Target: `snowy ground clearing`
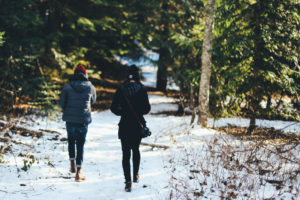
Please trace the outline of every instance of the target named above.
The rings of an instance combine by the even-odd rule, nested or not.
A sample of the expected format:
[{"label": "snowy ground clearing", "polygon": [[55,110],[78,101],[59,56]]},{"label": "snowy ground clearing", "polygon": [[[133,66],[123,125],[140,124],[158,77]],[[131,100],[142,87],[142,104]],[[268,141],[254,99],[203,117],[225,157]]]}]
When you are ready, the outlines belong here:
[{"label": "snowy ground clearing", "polygon": [[[12,153],[5,154],[0,170],[0,199],[8,200],[37,199],[62,199],[66,200],[87,199],[114,199],[153,199],[157,200],[169,198],[172,190],[173,199],[186,199],[186,196],[174,195],[174,182],[178,191],[183,184],[177,183],[172,178],[180,181],[179,177],[194,181],[196,180],[188,177],[192,169],[201,171],[198,161],[204,159],[210,161],[211,153],[207,154],[208,145],[217,136],[219,144],[224,146],[224,142],[220,142],[220,138],[226,138],[226,142],[231,141],[233,146],[247,146],[248,143],[243,143],[228,136],[218,137],[219,133],[213,130],[203,129],[197,126],[192,129],[189,125],[190,117],[180,117],[150,114],[145,117],[153,135],[142,141],[146,143],[169,146],[169,149],[155,148],[148,146],[141,146],[142,159],[141,164],[141,181],[133,186],[133,191],[129,193],[124,192],[123,173],[121,165],[121,152],[120,143],[117,137],[117,125],[119,117],[115,116],[109,111],[93,113],[93,122],[89,127],[85,149],[85,156],[83,169],[87,180],[78,184],[74,180],[74,174],[69,174],[69,164],[67,151],[66,133],[63,122],[58,118],[57,121],[37,119],[25,125],[32,130],[53,130],[58,132],[51,133],[43,132],[44,136],[40,138],[27,137],[15,134],[10,134],[12,140],[22,143],[22,144],[10,146]],[[176,109],[170,98],[151,95],[150,100],[152,104],[152,114],[161,109],[162,105],[167,111]],[[279,128],[288,127],[289,130],[300,130],[300,124],[293,122],[283,122],[259,121],[257,124]],[[222,119],[214,123],[219,126],[227,124],[247,125],[248,121],[241,119]],[[215,166],[217,174],[224,179],[229,174],[224,175],[225,170],[218,165],[211,165],[205,162],[200,165],[208,167],[213,171],[210,167]],[[207,186],[212,187],[218,185],[218,179],[214,178],[207,179]],[[200,196],[207,193],[201,193],[197,187],[191,194]],[[216,199],[222,195],[217,191],[217,197],[213,195],[205,195],[209,199]],[[271,186],[266,189],[271,190],[272,196],[274,191]],[[29,169],[24,172],[26,165]],[[297,147],[295,152],[300,152]],[[215,145],[215,149],[221,146]],[[29,161],[35,161],[31,165]],[[198,185],[193,182],[194,187]],[[214,121],[210,120],[210,125]],[[184,184],[192,184],[187,182]]]},{"label": "snowy ground clearing", "polygon": [[[284,145],[283,147],[250,141],[239,140],[229,135],[225,135],[211,129],[204,129],[198,126],[189,126],[190,116],[180,117],[155,114],[164,111],[177,111],[177,106],[174,99],[155,95],[149,95],[152,106],[151,114],[145,116],[148,125],[152,132],[152,136],[143,140],[144,143],[168,146],[167,149],[141,145],[141,155],[140,182],[133,185],[132,193],[125,193],[124,188],[124,181],[121,163],[121,146],[117,136],[119,118],[108,111],[93,113],[93,122],[89,127],[85,149],[85,156],[83,166],[83,172],[88,180],[78,183],[74,181],[74,174],[69,173],[69,166],[65,126],[60,117],[55,120],[37,118],[33,120],[29,118],[19,121],[17,125],[42,132],[43,136],[26,136],[9,132],[5,136],[0,132],[0,149],[8,151],[2,159],[0,156],[0,199],[7,200],[46,200],[50,199],[67,200],[157,200],[172,199],[176,200],[197,199],[265,199],[269,198],[280,199],[299,199],[300,189],[299,167],[300,163],[299,144]],[[285,122],[279,121],[257,120],[257,125],[261,127],[272,127],[299,134],[300,122]],[[209,120],[209,125],[221,126],[234,125],[246,127],[249,123],[249,119],[221,119],[217,121]],[[152,74],[148,74],[150,79]]]},{"label": "snowy ground clearing", "polygon": [[[37,119],[31,129],[36,130],[40,129],[57,131],[62,134],[43,133],[46,134],[39,139],[17,135],[11,135],[14,141],[22,142],[25,145],[15,145],[11,147],[13,153],[6,154],[1,165],[0,172],[2,176],[0,178],[0,199],[68,199],[72,200],[79,199],[162,199],[167,192],[168,180],[162,159],[167,152],[159,150],[151,150],[151,147],[141,147],[142,158],[141,165],[141,179],[139,183],[133,185],[133,193],[124,193],[124,181],[121,163],[121,151],[119,139],[117,137],[117,125],[119,118],[108,111],[99,113],[93,113],[93,123],[90,125],[85,146],[85,154],[83,170],[87,180],[81,183],[74,182],[74,174],[69,174],[69,165],[66,141],[59,141],[66,136],[63,122]],[[153,121],[148,119],[150,127],[153,127],[153,136],[157,132],[161,132],[164,124],[160,123],[162,119],[154,117]],[[24,160],[35,161],[27,171],[20,169],[25,167]],[[28,123],[26,127],[31,127]]]}]

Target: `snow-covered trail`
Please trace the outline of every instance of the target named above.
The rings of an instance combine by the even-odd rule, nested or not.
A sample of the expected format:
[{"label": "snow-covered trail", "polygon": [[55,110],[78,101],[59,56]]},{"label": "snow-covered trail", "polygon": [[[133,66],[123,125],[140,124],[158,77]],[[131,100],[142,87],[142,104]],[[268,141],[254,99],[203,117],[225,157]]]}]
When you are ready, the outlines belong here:
[{"label": "snow-covered trail", "polygon": [[[59,140],[66,137],[65,125],[60,118],[53,120],[44,120],[38,119],[28,126],[32,129],[38,130],[43,129],[55,130],[61,133],[57,139],[54,139],[54,135],[48,134],[39,139],[34,139],[17,135],[12,136],[14,140],[30,145],[30,147],[22,145],[13,146],[14,153],[5,157],[5,163],[0,164],[0,199],[7,200],[19,200],[28,199],[32,200],[49,199],[75,200],[80,199],[97,200],[140,199],[164,199],[168,192],[168,185],[169,177],[164,166],[165,156],[168,155],[168,151],[161,149],[156,149],[152,150],[151,147],[141,146],[140,182],[133,185],[132,192],[127,194],[124,190],[124,179],[121,161],[122,157],[121,145],[117,135],[119,118],[108,111],[93,113],[93,121],[89,127],[86,140],[83,167],[83,172],[86,177],[86,181],[78,183],[74,181],[74,174],[69,173],[69,166],[67,145],[66,141]],[[151,116],[147,115],[146,119],[153,134],[150,138],[144,139],[152,143],[157,140],[158,136],[171,126],[175,126],[178,122],[178,118],[173,118],[167,121],[165,116]],[[152,105],[152,112],[174,109],[176,110],[178,106],[170,105],[161,105],[161,103],[173,103],[174,99],[159,96],[155,96],[150,95],[150,102],[158,105]],[[30,159],[18,155],[34,155],[35,162],[27,172],[21,170],[24,164],[24,159],[30,161]],[[156,69],[152,67],[143,68],[143,72],[147,69],[148,76],[143,83],[147,85],[150,82],[155,80]]]},{"label": "snow-covered trail", "polygon": [[[193,129],[189,126],[190,116],[181,117],[161,115],[145,115],[146,121],[152,132],[152,136],[143,140],[143,142],[170,145],[171,149],[152,149],[146,146],[141,146],[141,161],[140,172],[141,178],[139,183],[133,185],[132,192],[128,193],[124,192],[124,180],[121,162],[122,158],[121,145],[117,135],[119,118],[109,111],[93,112],[93,121],[89,128],[86,140],[83,168],[83,172],[86,177],[86,181],[78,183],[74,180],[75,175],[69,172],[67,142],[61,139],[66,137],[65,124],[60,117],[55,120],[39,119],[22,125],[34,130],[45,129],[58,131],[60,134],[47,133],[40,139],[11,134],[11,139],[22,144],[10,146],[13,153],[4,154],[4,158],[0,158],[0,200],[7,200],[83,200],[159,200],[168,199],[170,177],[173,173],[168,162],[173,155],[180,154],[186,148],[192,147],[196,141],[197,148],[201,149],[204,142],[209,140],[215,135],[216,131],[195,126]],[[175,99],[154,95],[149,95],[152,106],[151,112],[176,111],[178,106],[174,103]],[[258,126],[271,127],[288,131],[299,132],[300,128],[300,122],[285,122],[279,121],[257,120]],[[250,120],[234,118],[232,119],[220,119],[215,122],[215,126],[224,126],[228,124],[240,126],[248,126]],[[32,155],[35,161],[27,171],[21,169],[24,165],[24,160],[31,161],[28,155]],[[183,174],[179,170],[179,174],[188,178],[188,174]],[[208,119],[210,126],[214,123],[212,119]]]},{"label": "snow-covered trail", "polygon": [[[12,159],[11,164],[17,163],[18,167],[7,166],[1,167],[0,190],[0,199],[32,199],[64,199],[62,200],[93,199],[113,200],[122,199],[162,199],[162,196],[167,194],[168,179],[163,162],[163,158],[166,153],[164,150],[153,150],[149,147],[141,146],[141,163],[140,172],[141,178],[139,183],[133,184],[133,189],[131,193],[124,192],[124,181],[122,167],[121,163],[122,155],[120,142],[117,136],[119,117],[114,116],[110,111],[93,113],[93,122],[89,127],[85,149],[83,168],[84,175],[86,176],[86,181],[78,183],[74,181],[74,174],[69,174],[69,165],[67,147],[67,143],[58,141],[53,142],[50,136],[31,143],[35,146],[31,150],[31,152],[39,162],[32,165],[30,169],[26,172],[22,170],[16,170],[21,168],[21,161],[14,162]],[[63,121],[56,124],[48,124],[51,122],[40,122],[39,128],[55,129],[63,132],[61,136],[66,136]],[[10,173],[5,173],[5,168],[9,168]],[[19,152],[28,151],[20,149]]]},{"label": "snow-covered trail", "polygon": [[118,127],[117,125],[119,118],[112,115],[114,114],[108,112],[98,113],[94,118],[94,122],[90,127],[88,141],[85,148],[85,163],[86,169],[85,169],[87,180],[85,183],[86,189],[84,193],[91,194],[90,199],[159,199],[157,195],[161,195],[162,188],[166,187],[168,182],[168,177],[163,175],[166,173],[164,172],[162,155],[165,151],[150,151],[149,147],[145,147],[141,146],[141,165],[140,172],[141,178],[139,183],[133,185],[133,191],[130,193],[124,193],[124,181],[122,167],[121,163],[122,155],[120,142],[117,136]]},{"label": "snow-covered trail", "polygon": [[[189,125],[190,116],[182,117],[159,115],[146,115],[146,121],[152,132],[152,136],[143,140],[144,142],[168,145],[171,149],[153,149],[147,146],[141,146],[141,163],[140,172],[141,178],[139,183],[133,185],[132,193],[125,193],[124,188],[124,180],[121,162],[122,158],[121,146],[117,135],[119,118],[108,111],[93,113],[93,121],[88,130],[83,167],[83,171],[87,181],[77,183],[74,179],[74,174],[69,173],[69,166],[67,146],[67,141],[59,141],[66,137],[65,125],[60,117],[55,120],[38,119],[28,124],[22,126],[37,130],[41,129],[56,130],[62,134],[45,133],[40,139],[11,134],[12,140],[23,143],[11,147],[13,153],[4,154],[4,163],[0,163],[0,200],[46,200],[50,199],[67,200],[127,200],[152,200],[160,200],[167,199],[170,190],[169,183],[173,172],[168,162],[172,156],[179,154],[185,149],[194,145],[201,150],[202,144],[214,137],[216,131],[209,129],[203,129],[198,126],[192,129]],[[177,105],[171,104],[174,100],[166,97],[149,95],[152,106],[152,113],[164,110],[177,110]],[[270,121],[258,121],[261,126],[282,128],[287,127],[291,130],[300,130],[300,123],[292,122]],[[220,119],[214,124],[221,126],[229,123],[243,126],[248,124],[250,120],[242,119]],[[35,163],[26,171],[21,169],[24,165],[24,160],[30,161],[29,155],[34,156]],[[208,123],[213,124],[211,118]],[[187,175],[179,173],[183,176]]]}]

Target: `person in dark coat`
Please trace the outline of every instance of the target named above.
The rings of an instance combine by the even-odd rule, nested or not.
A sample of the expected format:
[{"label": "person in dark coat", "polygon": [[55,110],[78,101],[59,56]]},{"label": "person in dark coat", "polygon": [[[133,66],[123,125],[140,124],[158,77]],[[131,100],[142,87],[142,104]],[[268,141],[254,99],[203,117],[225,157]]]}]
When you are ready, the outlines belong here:
[{"label": "person in dark coat", "polygon": [[[130,164],[131,150],[133,154],[133,182],[138,182],[139,177],[140,155],[139,147],[141,142],[140,130],[141,128],[139,121],[145,126],[146,122],[143,115],[149,113],[151,109],[147,93],[140,81],[140,78],[138,69],[135,65],[131,65],[129,69],[129,73],[127,79],[116,92],[114,96],[112,104],[110,108],[113,113],[121,117],[119,124],[119,129],[118,136],[121,141],[122,150],[123,156],[122,160],[122,164],[125,180],[125,191],[130,192],[132,183],[130,168]],[[132,109],[128,103],[124,96],[126,96],[132,106]],[[134,109],[135,113],[131,110]]]},{"label": "person in dark coat", "polygon": [[[73,174],[76,172],[75,181],[82,181],[86,179],[82,174],[82,165],[83,159],[84,147],[86,136],[88,129],[88,124],[90,124],[92,120],[91,117],[91,106],[96,100],[96,92],[95,88],[89,80],[88,80],[85,67],[79,64],[75,69],[74,74],[70,79],[68,83],[64,87],[61,93],[60,98],[60,106],[63,111],[62,121],[66,121],[66,125],[68,140],[68,147],[70,163],[71,167],[70,170]],[[76,156],[75,155],[75,146],[77,151]],[[74,165],[76,160],[76,166]]]}]

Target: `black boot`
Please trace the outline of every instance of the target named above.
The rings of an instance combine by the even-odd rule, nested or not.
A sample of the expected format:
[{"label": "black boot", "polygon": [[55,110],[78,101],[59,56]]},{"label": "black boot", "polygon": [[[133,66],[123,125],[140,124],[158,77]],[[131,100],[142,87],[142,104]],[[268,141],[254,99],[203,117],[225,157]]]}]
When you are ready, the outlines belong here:
[{"label": "black boot", "polygon": [[127,192],[131,192],[131,190],[132,182],[130,181],[126,182],[125,183],[125,191]]}]

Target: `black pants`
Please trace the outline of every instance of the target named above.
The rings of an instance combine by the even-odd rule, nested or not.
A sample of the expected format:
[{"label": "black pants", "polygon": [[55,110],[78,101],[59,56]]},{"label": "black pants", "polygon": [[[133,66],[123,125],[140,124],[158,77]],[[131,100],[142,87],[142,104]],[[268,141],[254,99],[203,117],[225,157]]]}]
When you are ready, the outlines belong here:
[{"label": "black pants", "polygon": [[125,179],[126,182],[131,181],[130,162],[131,154],[131,150],[133,154],[133,174],[134,176],[138,174],[139,170],[140,162],[140,153],[139,148],[141,141],[141,139],[129,139],[131,140],[121,138],[121,142],[123,155],[122,163]]}]

